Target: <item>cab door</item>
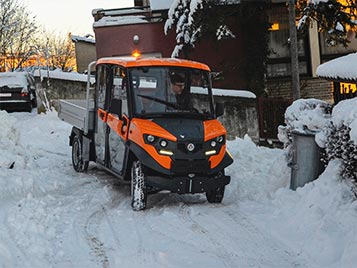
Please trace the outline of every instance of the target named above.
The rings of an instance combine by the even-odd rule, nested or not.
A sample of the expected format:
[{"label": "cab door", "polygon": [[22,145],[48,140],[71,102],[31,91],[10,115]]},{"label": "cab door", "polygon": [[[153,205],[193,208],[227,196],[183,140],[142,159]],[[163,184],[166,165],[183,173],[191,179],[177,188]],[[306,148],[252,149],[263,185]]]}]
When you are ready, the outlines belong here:
[{"label": "cab door", "polygon": [[[110,99],[111,99],[110,105],[115,106],[121,106],[119,114],[109,112],[107,118],[108,132],[108,167],[115,172],[121,175],[124,163],[125,155],[125,143],[127,139],[127,132],[129,123],[128,114],[127,90],[127,86],[125,74],[125,69],[119,66],[112,66],[112,88],[110,93],[111,95]],[[118,110],[116,109],[109,109],[112,110]],[[120,105],[119,105],[118,101],[120,101]]]},{"label": "cab door", "polygon": [[106,65],[97,65],[96,89],[95,104],[96,102],[97,119],[97,123],[95,137],[96,158],[96,162],[105,166],[106,166],[107,160],[106,152],[108,151],[108,140],[109,130],[107,124],[108,109],[110,101],[110,88],[109,84],[110,80],[110,66]]}]

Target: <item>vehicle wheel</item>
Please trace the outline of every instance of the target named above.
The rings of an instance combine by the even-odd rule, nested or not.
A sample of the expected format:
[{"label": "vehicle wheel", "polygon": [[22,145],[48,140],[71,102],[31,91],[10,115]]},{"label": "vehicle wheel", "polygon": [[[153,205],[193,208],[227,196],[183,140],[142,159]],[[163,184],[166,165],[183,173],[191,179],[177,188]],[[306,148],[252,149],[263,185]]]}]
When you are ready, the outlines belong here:
[{"label": "vehicle wheel", "polygon": [[207,192],[206,191],[206,196],[209,203],[221,203],[223,199],[224,196],[225,186],[211,190]]},{"label": "vehicle wheel", "polygon": [[147,191],[145,183],[145,176],[143,170],[143,168],[140,162],[141,161],[134,161],[132,165],[131,172],[131,201],[132,209],[135,211],[143,210],[146,208],[147,198]]},{"label": "vehicle wheel", "polygon": [[84,161],[82,157],[82,144],[78,136],[75,136],[73,140],[72,149],[72,160],[73,168],[78,172],[84,172],[87,170],[89,162],[88,161]]}]

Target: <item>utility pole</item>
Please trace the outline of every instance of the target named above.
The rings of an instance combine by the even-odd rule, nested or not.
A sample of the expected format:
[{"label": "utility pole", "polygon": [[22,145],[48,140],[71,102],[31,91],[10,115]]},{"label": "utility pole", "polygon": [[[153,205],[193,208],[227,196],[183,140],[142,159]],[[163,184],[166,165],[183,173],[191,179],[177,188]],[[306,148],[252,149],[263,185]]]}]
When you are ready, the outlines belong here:
[{"label": "utility pole", "polygon": [[293,99],[294,101],[300,98],[300,86],[299,71],[298,56],[297,35],[296,25],[295,4],[295,0],[288,0],[289,17],[289,21],[290,43],[291,64],[292,84],[292,91]]}]

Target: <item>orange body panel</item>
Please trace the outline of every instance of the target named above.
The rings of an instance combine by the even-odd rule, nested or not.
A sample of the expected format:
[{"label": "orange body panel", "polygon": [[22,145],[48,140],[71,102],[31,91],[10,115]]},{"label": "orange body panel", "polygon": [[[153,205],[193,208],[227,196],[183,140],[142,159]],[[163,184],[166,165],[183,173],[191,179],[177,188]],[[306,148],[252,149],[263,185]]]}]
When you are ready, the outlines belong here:
[{"label": "orange body panel", "polygon": [[175,136],[174,136],[166,130],[154,123],[148,120],[139,119],[134,117],[130,124],[128,138],[143,148],[163,167],[170,170],[172,159],[168,156],[160,155],[152,145],[145,143],[143,135],[146,134],[150,134],[162,138],[173,141],[177,140]]},{"label": "orange body panel", "polygon": [[146,58],[124,57],[112,57],[108,58],[104,58],[98,59],[97,64],[114,64],[119,65],[130,68],[130,67],[153,66],[164,66],[181,67],[185,67],[199,69],[203,70],[210,71],[210,68],[205,64],[193,61],[179,59],[173,58]]},{"label": "orange body panel", "polygon": [[[204,127],[204,141],[206,142],[214,138],[222,135],[226,136],[226,130],[222,125],[217,119],[213,119],[213,120],[204,121],[203,123]],[[211,156],[209,159],[211,163],[211,167],[212,169],[219,165],[219,163],[223,160],[225,153],[226,149],[226,145],[223,145],[219,153],[216,155]]]},{"label": "orange body panel", "polygon": [[99,119],[103,121],[103,122],[107,122],[107,118],[108,112],[102,109],[98,108],[97,114]]},{"label": "orange body panel", "polygon": [[204,126],[204,140],[205,142],[221,135],[227,136],[226,135],[226,130],[222,125],[217,119],[215,119],[206,121],[203,122]]},{"label": "orange body panel", "polygon": [[209,159],[211,163],[211,169],[212,169],[219,165],[223,159],[226,152],[226,145],[223,145],[221,148],[220,152],[216,155],[211,156]]},{"label": "orange body panel", "polygon": [[111,129],[113,129],[125,142],[127,139],[127,130],[125,126],[123,127],[124,120],[128,120],[127,118],[123,118],[123,120],[120,120],[117,115],[109,114],[107,116],[107,123]]}]

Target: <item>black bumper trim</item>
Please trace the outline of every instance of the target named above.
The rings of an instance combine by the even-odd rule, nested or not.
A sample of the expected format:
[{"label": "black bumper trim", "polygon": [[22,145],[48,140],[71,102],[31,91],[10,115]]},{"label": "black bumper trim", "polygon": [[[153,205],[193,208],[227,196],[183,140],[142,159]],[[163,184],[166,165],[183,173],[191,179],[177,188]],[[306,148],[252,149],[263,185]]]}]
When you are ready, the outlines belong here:
[{"label": "black bumper trim", "polygon": [[147,176],[146,181],[147,185],[151,186],[165,190],[169,190],[172,192],[181,194],[192,193],[190,194],[199,193],[203,193],[217,188],[222,187],[230,183],[230,176],[220,175],[221,176],[209,177],[196,177],[192,178],[186,177],[179,177],[167,178],[155,176]]}]

